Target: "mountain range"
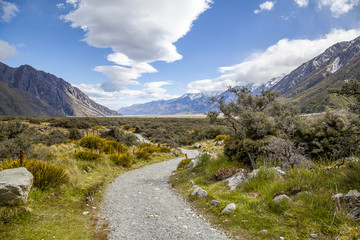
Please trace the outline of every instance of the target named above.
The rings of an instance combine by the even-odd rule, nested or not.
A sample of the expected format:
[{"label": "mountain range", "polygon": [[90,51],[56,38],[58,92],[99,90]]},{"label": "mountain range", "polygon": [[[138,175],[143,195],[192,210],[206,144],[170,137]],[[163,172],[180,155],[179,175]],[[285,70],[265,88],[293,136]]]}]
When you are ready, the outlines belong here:
[{"label": "mountain range", "polygon": [[[238,88],[243,87],[247,87],[254,94],[260,94],[262,90],[266,90],[271,89],[280,93],[282,99],[298,107],[301,112],[307,113],[324,111],[326,107],[339,108],[345,107],[348,101],[343,98],[333,96],[328,93],[328,89],[333,88],[340,88],[344,81],[355,78],[360,80],[360,37],[350,41],[337,43],[327,49],[321,54],[310,60],[302,64],[291,72],[274,78],[262,85],[258,86],[251,84],[244,86],[237,86]],[[127,107],[120,108],[118,112],[125,115],[151,115],[174,114],[198,114],[205,113],[211,110],[217,110],[217,106],[211,101],[211,97],[219,97],[224,96],[226,101],[230,101],[234,99],[234,95],[226,91],[222,92],[186,94],[178,98],[167,100],[154,101],[142,104],[138,104]]]},{"label": "mountain range", "polygon": [[49,73],[37,70],[31,66],[27,65],[23,65],[17,68],[10,67],[3,63],[0,63],[0,115],[25,115],[48,116],[105,116],[120,115],[115,111],[111,110],[95,102],[80,90],[62,79],[55,76]]}]

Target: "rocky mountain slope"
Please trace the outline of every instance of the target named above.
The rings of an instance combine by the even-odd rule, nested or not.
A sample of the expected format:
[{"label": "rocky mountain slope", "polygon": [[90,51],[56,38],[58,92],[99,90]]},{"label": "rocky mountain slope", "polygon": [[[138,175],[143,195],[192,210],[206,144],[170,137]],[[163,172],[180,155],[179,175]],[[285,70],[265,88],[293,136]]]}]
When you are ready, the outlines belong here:
[{"label": "rocky mountain slope", "polygon": [[3,86],[1,91],[3,92],[0,103],[0,113],[4,115],[40,115],[63,116],[104,116],[117,115],[117,112],[111,110],[101,105],[96,103],[80,90],[62,79],[51,74],[39,71],[28,65],[23,65],[17,68],[12,68],[0,62],[0,81]]},{"label": "rocky mountain slope", "polygon": [[[327,106],[335,108],[341,108],[346,106],[347,102],[344,98],[332,96],[328,92],[328,88],[339,88],[345,80],[356,78],[359,80],[360,66],[360,36],[352,41],[342,42],[336,44],[330,47],[321,54],[300,66],[287,75],[282,75],[272,79],[266,83],[260,86],[252,84],[245,86],[252,91],[253,94],[260,94],[262,90],[272,89],[281,93],[281,98],[298,106],[301,112],[320,112],[325,110]],[[186,94],[181,97],[176,99],[155,101],[148,103],[135,105],[119,109],[118,112],[127,115],[169,114],[204,113],[210,110],[217,110],[216,106],[211,101],[211,96],[219,97],[224,96],[226,101],[230,101],[234,99],[233,95],[226,91],[217,93],[209,94],[202,93],[196,94]]]},{"label": "rocky mountain slope", "polygon": [[328,88],[339,88],[345,80],[356,78],[359,79],[360,67],[360,37],[350,41],[337,43],[329,48],[323,53],[309,61],[303,64],[279,81],[272,89],[281,93],[282,97],[298,106],[302,112],[320,112],[325,110],[326,106],[335,107],[344,107],[346,104],[342,98],[336,98],[328,93]]}]

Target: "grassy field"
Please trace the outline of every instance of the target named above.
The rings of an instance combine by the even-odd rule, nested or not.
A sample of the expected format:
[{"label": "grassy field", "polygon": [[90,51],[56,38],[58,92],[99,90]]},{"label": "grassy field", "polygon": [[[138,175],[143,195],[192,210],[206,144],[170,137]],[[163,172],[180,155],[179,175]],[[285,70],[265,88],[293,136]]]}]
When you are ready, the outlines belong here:
[{"label": "grassy field", "polygon": [[[331,199],[332,195],[339,193],[345,193],[353,189],[360,189],[360,161],[346,163],[339,168],[334,165],[319,165],[313,168],[294,168],[287,172],[285,178],[268,169],[272,166],[263,166],[256,177],[239,185],[235,190],[231,191],[226,185],[226,181],[221,181],[221,177],[225,178],[232,169],[240,169],[241,165],[237,162],[230,161],[221,154],[211,156],[207,155],[202,156],[200,163],[194,168],[180,168],[171,178],[170,182],[175,189],[204,215],[212,224],[225,231],[230,236],[236,239],[279,239],[283,237],[287,239],[310,239],[310,234],[317,234],[319,239],[360,239],[360,227],[359,223],[348,218],[347,212],[343,203],[339,205]],[[209,195],[206,199],[190,195],[194,189],[193,183],[207,191]],[[291,202],[284,201],[279,203],[273,203],[273,197],[284,193],[292,198]],[[235,203],[237,207],[234,212],[221,214],[221,212],[228,203]],[[215,144],[214,140],[202,144],[203,149],[215,149]],[[211,200],[217,200],[222,203],[217,206],[210,206]],[[221,152],[220,148],[215,150]]]},{"label": "grassy field", "polygon": [[[65,139],[65,142],[47,145],[43,143],[32,144],[25,153],[29,157],[24,159],[24,163],[35,161],[39,161],[45,164],[57,166],[64,170],[68,177],[67,182],[55,187],[49,187],[45,186],[42,188],[35,186],[31,190],[27,204],[23,206],[0,206],[0,239],[105,239],[108,231],[106,221],[98,218],[99,205],[104,191],[109,184],[115,177],[124,172],[150,164],[175,158],[171,152],[175,150],[159,144],[122,144],[117,141],[98,137],[98,130],[89,129],[83,133],[90,135],[76,140]],[[54,131],[59,131],[68,137],[69,130],[61,127],[53,127],[45,132],[39,132],[40,139]],[[1,160],[0,169],[3,169],[17,161],[15,157]],[[37,124],[22,122],[31,128],[36,129],[51,125],[44,123]],[[132,134],[128,131],[118,128],[125,140]],[[18,136],[24,137],[29,128],[24,127],[25,131]]]}]

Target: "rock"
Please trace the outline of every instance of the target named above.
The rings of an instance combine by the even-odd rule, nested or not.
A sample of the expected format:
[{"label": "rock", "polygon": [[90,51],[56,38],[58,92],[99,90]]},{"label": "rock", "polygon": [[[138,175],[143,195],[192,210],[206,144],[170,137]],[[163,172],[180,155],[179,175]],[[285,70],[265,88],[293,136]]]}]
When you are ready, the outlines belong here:
[{"label": "rock", "polygon": [[312,193],[308,191],[301,191],[303,192],[299,192],[294,196],[298,197],[302,195],[311,195]]},{"label": "rock", "polygon": [[344,194],[344,198],[346,206],[348,212],[352,211],[354,208],[360,206],[360,193],[356,190],[350,190],[345,196]]},{"label": "rock", "polygon": [[194,149],[200,149],[201,148],[201,144],[196,144],[198,145],[194,146]]},{"label": "rock", "polygon": [[19,168],[11,169],[7,169],[0,172],[0,202],[11,205],[24,204],[27,202],[28,195],[33,183],[33,176],[24,166]]},{"label": "rock", "polygon": [[189,163],[187,167],[188,168],[196,167],[198,165],[199,159],[197,158],[193,159],[189,162]]},{"label": "rock", "polygon": [[228,182],[227,186],[231,189],[229,190],[235,190],[238,185],[246,180],[246,176],[244,172],[245,171],[240,171],[229,178],[224,181],[226,181]]},{"label": "rock", "polygon": [[360,220],[360,207],[357,207],[353,209],[350,213],[351,218],[355,219],[356,220]]},{"label": "rock", "polygon": [[[280,167],[274,167],[266,169],[266,171],[273,171],[278,175],[282,177],[285,177],[286,175],[287,174],[283,171],[282,171]],[[251,172],[250,172],[248,176],[249,178],[250,179],[257,176],[258,173],[260,169],[255,169]]]},{"label": "rock", "polygon": [[310,238],[316,239],[318,236],[317,234],[310,234]]},{"label": "rock", "polygon": [[339,194],[336,194],[331,197],[333,201],[337,201],[343,198],[345,196],[341,193],[337,193]]},{"label": "rock", "polygon": [[360,197],[360,193],[356,190],[351,190],[344,196],[345,200],[347,199],[351,199],[355,198],[359,199]]},{"label": "rock", "polygon": [[269,232],[265,229],[263,229],[259,232],[262,233],[266,233]]},{"label": "rock", "polygon": [[81,214],[86,215],[90,214],[89,213],[89,211],[85,211]]},{"label": "rock", "polygon": [[220,141],[216,141],[215,144],[215,146],[219,146],[223,143]]},{"label": "rock", "polygon": [[212,200],[210,204],[212,206],[216,206],[220,204],[221,204],[221,202],[216,200]]},{"label": "rock", "polygon": [[179,157],[179,154],[178,153],[174,151],[174,152],[171,153],[176,157]]},{"label": "rock", "polygon": [[228,204],[223,210],[222,213],[232,212],[236,210],[236,205],[233,203]]},{"label": "rock", "polygon": [[197,187],[191,194],[193,196],[195,195],[199,197],[206,198],[208,195],[207,191],[202,189],[201,187]]},{"label": "rock", "polygon": [[285,200],[287,201],[291,201],[291,198],[288,196],[284,194],[283,195],[279,195],[275,197],[272,201],[276,203],[278,203]]}]

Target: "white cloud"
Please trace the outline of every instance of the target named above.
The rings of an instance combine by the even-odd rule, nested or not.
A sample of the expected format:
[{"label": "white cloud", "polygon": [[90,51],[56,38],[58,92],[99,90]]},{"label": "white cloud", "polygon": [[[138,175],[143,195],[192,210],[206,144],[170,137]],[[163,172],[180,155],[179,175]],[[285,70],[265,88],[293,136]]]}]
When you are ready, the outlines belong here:
[{"label": "white cloud", "polygon": [[149,73],[157,71],[149,64],[156,61],[172,62],[182,59],[182,56],[178,53],[174,43],[188,32],[191,28],[193,23],[203,11],[209,8],[210,0],[123,0],[109,0],[105,1],[89,0],[67,0],[68,3],[79,6],[74,10],[62,18],[70,22],[73,28],[81,27],[86,33],[84,41],[92,46],[102,48],[111,48],[114,53],[108,56],[108,60],[122,66],[101,66],[95,67],[96,71],[102,72],[109,77],[109,82],[102,84],[102,87],[107,91],[118,90],[123,88],[128,84],[133,84],[135,79],[139,78],[142,73]]},{"label": "white cloud", "polygon": [[117,91],[107,92],[101,88],[100,84],[90,85],[92,84],[81,84],[76,86],[84,92],[89,96],[95,101],[108,107],[115,110],[119,109],[121,107],[127,106],[136,103],[141,103],[156,100],[165,99],[169,99],[174,98],[179,96],[171,95],[167,94],[167,90],[161,87],[172,84],[171,82],[165,81],[161,81],[157,82],[152,82],[146,83],[138,90],[133,90],[125,88]]},{"label": "white cloud", "polygon": [[16,5],[3,0],[0,0],[0,22],[10,22],[13,17],[15,17],[17,12],[19,12],[19,11]]},{"label": "white cloud", "polygon": [[319,6],[322,7],[322,6],[326,6],[330,7],[331,12],[333,13],[335,17],[341,17],[339,16],[348,12],[360,4],[360,0],[320,0],[319,2]]},{"label": "white cloud", "polygon": [[16,47],[11,45],[7,42],[0,39],[0,61],[4,61],[12,57],[14,57],[18,55],[18,53]]},{"label": "white cloud", "polygon": [[241,63],[236,65],[218,68],[222,75],[213,79],[208,79],[192,82],[187,85],[188,92],[198,92],[220,90],[224,90],[229,86],[244,86],[250,83],[254,83],[259,85],[268,81],[272,78],[280,75],[284,73],[289,73],[303,63],[315,57],[320,54],[332,45],[338,42],[351,40],[360,35],[360,29],[347,30],[335,29],[326,35],[314,40],[302,39],[296,39],[292,40],[286,39],[282,39],[262,52],[254,53],[246,60]]},{"label": "white cloud", "polygon": [[275,1],[267,1],[265,2],[261,4],[260,3],[260,7],[259,5],[260,9],[255,10],[254,13],[257,14],[263,11],[268,11],[272,10],[275,4]]},{"label": "white cloud", "polygon": [[294,0],[296,4],[300,7],[307,7],[309,3],[309,0]]}]

